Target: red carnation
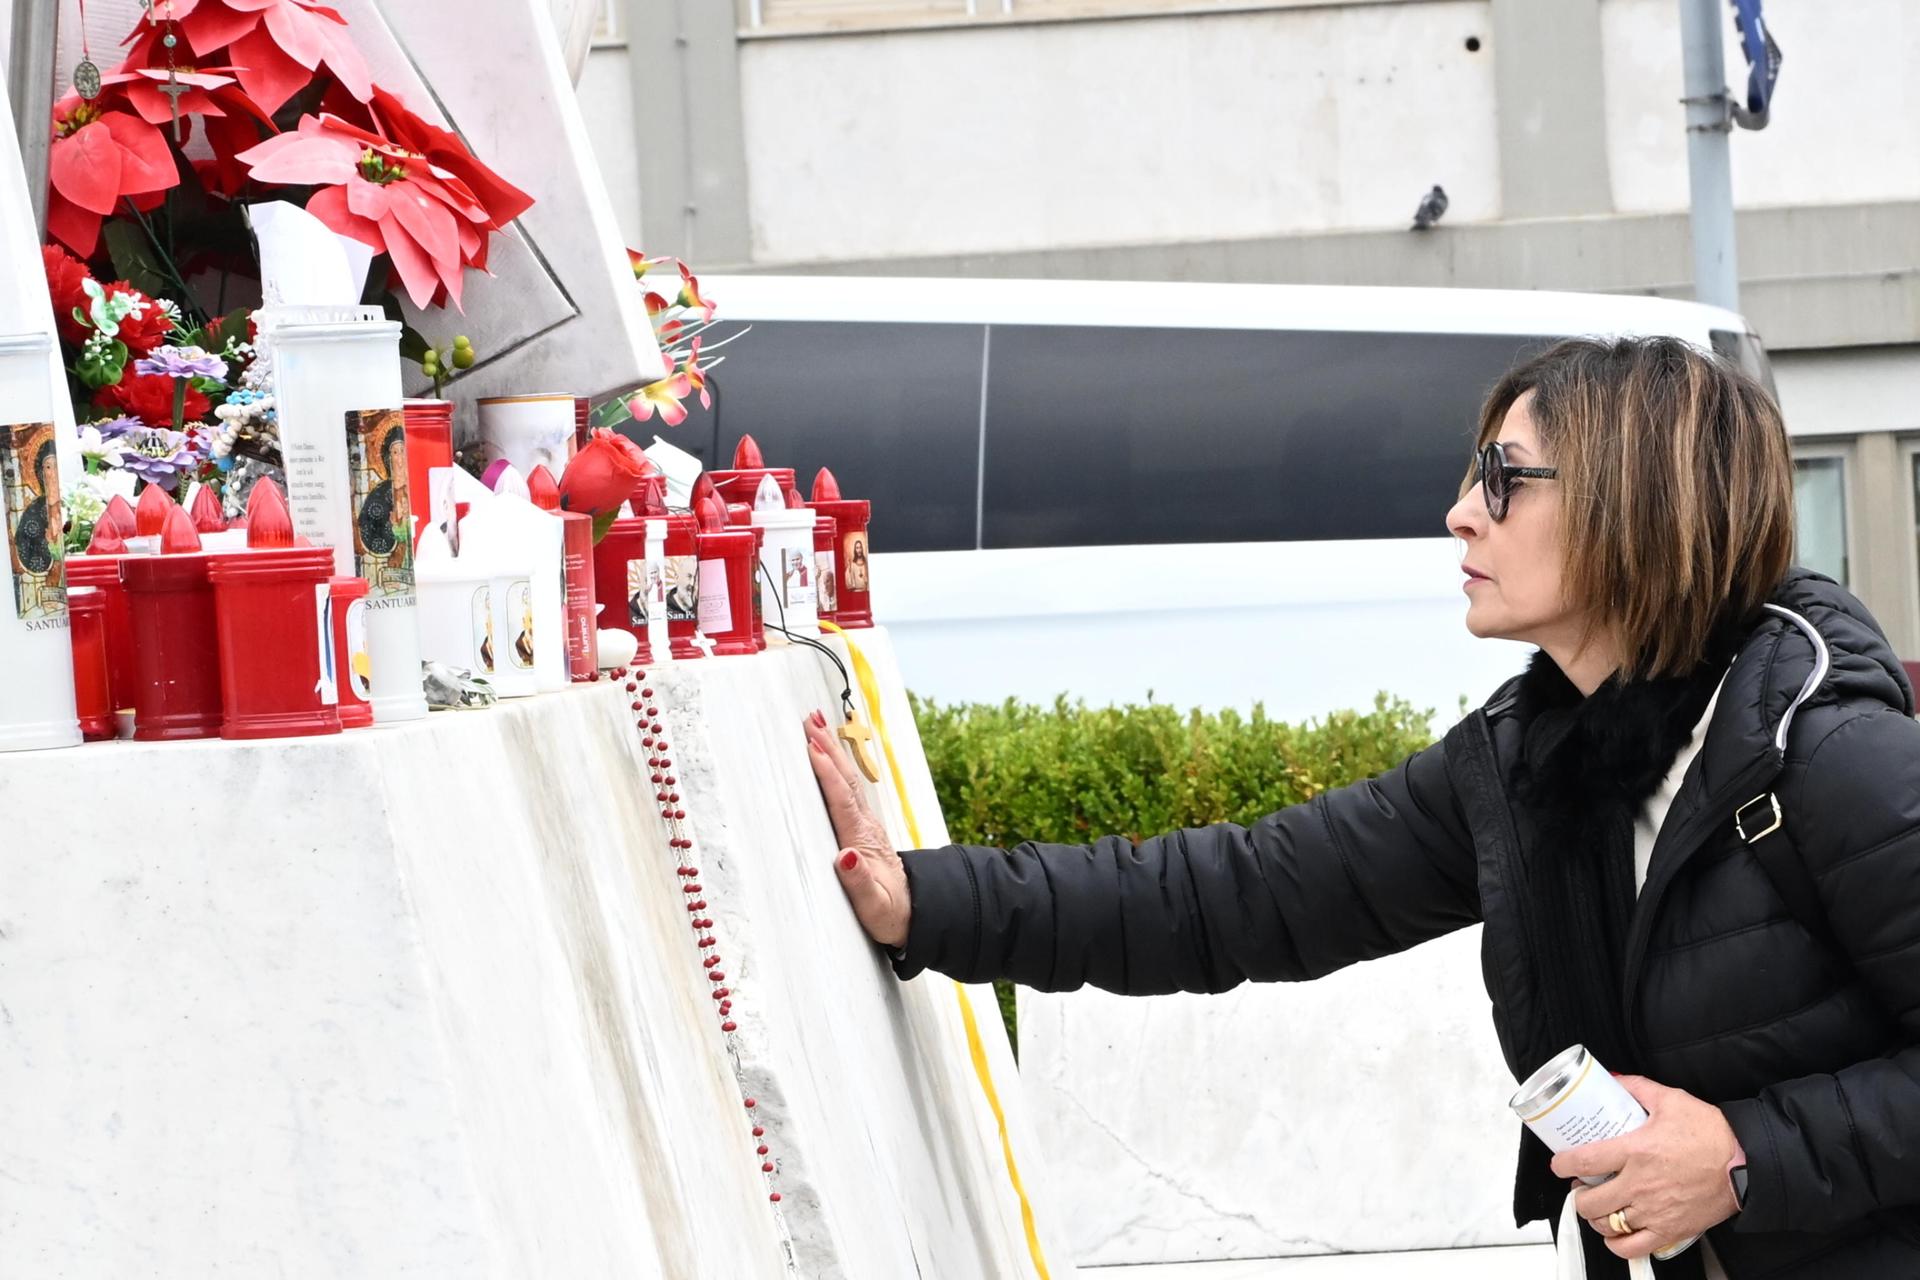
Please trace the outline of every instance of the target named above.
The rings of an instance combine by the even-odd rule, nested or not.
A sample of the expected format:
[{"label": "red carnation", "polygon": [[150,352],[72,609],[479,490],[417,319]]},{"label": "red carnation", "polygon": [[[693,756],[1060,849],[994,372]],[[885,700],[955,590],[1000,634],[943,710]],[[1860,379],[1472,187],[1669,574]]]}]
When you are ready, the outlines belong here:
[{"label": "red carnation", "polygon": [[54,244],[42,245],[43,264],[59,334],[64,341],[77,345],[84,342],[90,330],[75,320],[73,313],[76,308],[85,313],[90,305],[82,284],[91,277],[86,265]]},{"label": "red carnation", "polygon": [[[135,373],[129,366],[118,383],[101,388],[94,396],[94,406],[102,410],[139,417],[149,426],[177,426],[173,418],[175,379],[163,375]],[[205,395],[189,387],[185,399],[185,415],[189,423],[201,418],[210,412],[211,403]]]},{"label": "red carnation", "polygon": [[140,315],[136,318],[130,315],[120,321],[117,336],[135,356],[144,356],[170,339],[173,324],[161,307],[125,280],[110,282],[104,287],[108,298],[123,297],[141,305]]}]

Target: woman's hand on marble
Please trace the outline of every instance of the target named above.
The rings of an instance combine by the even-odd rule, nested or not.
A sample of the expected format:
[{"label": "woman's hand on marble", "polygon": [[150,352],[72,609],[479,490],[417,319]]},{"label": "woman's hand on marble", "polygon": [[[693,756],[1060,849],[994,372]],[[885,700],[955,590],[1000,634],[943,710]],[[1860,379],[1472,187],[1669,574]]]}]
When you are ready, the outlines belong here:
[{"label": "woman's hand on marble", "polygon": [[[1575,1211],[1606,1239],[1610,1251],[1623,1258],[1641,1257],[1703,1233],[1739,1212],[1727,1172],[1741,1146],[1721,1110],[1681,1090],[1663,1086],[1642,1077],[1622,1075],[1618,1081],[1643,1105],[1650,1117],[1641,1128],[1620,1137],[1575,1148],[1553,1157],[1553,1174],[1570,1178],[1618,1175],[1600,1186],[1576,1188]],[[1617,1235],[1607,1220],[1616,1211],[1624,1211],[1632,1234]]]},{"label": "woman's hand on marble", "polygon": [[843,746],[835,740],[822,713],[816,711],[805,720],[809,757],[839,845],[834,868],[862,926],[874,941],[890,948],[905,946],[910,916],[909,890],[904,867],[883,826],[868,804],[861,776]]}]

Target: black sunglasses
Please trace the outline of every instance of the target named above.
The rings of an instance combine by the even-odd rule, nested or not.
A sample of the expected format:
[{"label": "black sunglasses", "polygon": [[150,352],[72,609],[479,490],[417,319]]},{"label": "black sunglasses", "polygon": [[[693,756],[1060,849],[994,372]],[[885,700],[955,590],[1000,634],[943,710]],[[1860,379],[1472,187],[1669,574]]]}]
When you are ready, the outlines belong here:
[{"label": "black sunglasses", "polygon": [[1507,462],[1504,445],[1496,441],[1483,445],[1476,455],[1475,480],[1482,488],[1484,501],[1491,519],[1497,522],[1504,519],[1513,492],[1521,479],[1552,479],[1557,477],[1557,469],[1542,467],[1516,467]]}]

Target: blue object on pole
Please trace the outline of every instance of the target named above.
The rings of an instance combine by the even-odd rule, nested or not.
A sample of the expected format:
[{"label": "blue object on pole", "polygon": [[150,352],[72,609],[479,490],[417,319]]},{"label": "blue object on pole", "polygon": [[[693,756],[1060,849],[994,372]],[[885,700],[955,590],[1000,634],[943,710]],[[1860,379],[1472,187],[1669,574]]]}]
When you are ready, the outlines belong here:
[{"label": "blue object on pole", "polygon": [[1756,130],[1766,127],[1769,120],[1772,99],[1782,60],[1781,50],[1774,40],[1762,14],[1762,0],[1731,0],[1749,74],[1745,104],[1733,103],[1733,115],[1736,123],[1745,128]]}]

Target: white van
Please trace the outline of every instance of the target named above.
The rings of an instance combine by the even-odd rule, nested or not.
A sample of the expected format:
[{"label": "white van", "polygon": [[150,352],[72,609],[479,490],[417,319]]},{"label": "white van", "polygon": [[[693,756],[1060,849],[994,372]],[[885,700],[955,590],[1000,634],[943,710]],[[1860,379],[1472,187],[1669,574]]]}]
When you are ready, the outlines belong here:
[{"label": "white van", "polygon": [[1370,704],[1377,690],[1397,694],[1451,722],[1462,696],[1478,701],[1521,664],[1522,649],[1467,636],[1457,550],[1442,523],[1466,468],[1483,395],[1518,360],[1567,335],[1671,334],[1719,352],[1770,381],[1764,349],[1738,314],[1654,298],[1511,291],[1010,280],[743,276],[704,280],[723,320],[753,325],[712,379],[717,403],[664,436],[723,467],[742,433],[754,434],[770,463],[797,467],[804,488],[819,465],[833,468],[846,496],[872,498],[874,614],[892,630],[909,687],[941,701],[1051,700],[1060,693],[1096,704],[1154,699],[1184,707],[1264,706],[1288,719]]}]

